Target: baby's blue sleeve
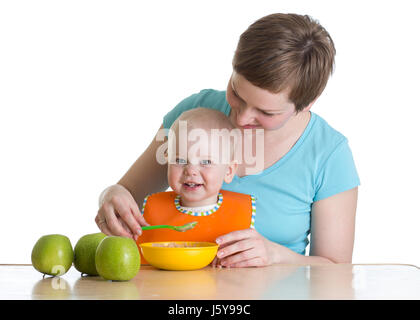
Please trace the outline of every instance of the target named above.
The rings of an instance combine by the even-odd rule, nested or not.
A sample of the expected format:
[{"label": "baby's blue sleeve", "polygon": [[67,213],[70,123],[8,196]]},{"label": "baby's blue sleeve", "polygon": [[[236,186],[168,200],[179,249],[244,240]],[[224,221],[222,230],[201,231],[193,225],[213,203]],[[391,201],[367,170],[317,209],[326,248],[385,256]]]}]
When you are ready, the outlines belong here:
[{"label": "baby's blue sleeve", "polygon": [[360,182],[352,154],[347,139],[344,139],[335,149],[330,155],[321,169],[318,175],[316,184],[317,188],[313,202],[321,200],[342,192],[352,189],[360,185]]},{"label": "baby's blue sleeve", "polygon": [[163,125],[165,129],[169,129],[175,120],[185,111],[199,107],[209,108],[219,110],[229,116],[230,108],[226,100],[226,96],[225,91],[219,91],[211,89],[204,89],[197,93],[192,95],[184,99],[169,112],[164,116],[163,121]]}]

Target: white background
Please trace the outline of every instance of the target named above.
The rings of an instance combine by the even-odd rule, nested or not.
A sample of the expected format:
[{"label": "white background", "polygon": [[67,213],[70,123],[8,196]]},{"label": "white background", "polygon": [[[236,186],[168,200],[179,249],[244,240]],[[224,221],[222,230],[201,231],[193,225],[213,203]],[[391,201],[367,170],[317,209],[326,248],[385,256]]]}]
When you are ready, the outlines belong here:
[{"label": "white background", "polygon": [[149,144],[166,113],[182,99],[204,88],[225,89],[231,72],[231,61],[239,36],[252,22],[265,15],[276,12],[308,14],[318,19],[334,39],[337,51],[335,72],[322,96],[312,109],[348,138],[361,180],[353,263],[403,263],[420,265],[418,231],[420,223],[419,194],[420,174],[419,135],[419,37],[420,23],[414,1],[220,1],[0,1],[0,127],[1,146],[0,187],[0,263],[30,263],[31,248],[40,236],[52,233],[68,235],[73,245],[84,234],[98,232],[94,220],[98,207],[98,196],[104,188],[116,182]]}]

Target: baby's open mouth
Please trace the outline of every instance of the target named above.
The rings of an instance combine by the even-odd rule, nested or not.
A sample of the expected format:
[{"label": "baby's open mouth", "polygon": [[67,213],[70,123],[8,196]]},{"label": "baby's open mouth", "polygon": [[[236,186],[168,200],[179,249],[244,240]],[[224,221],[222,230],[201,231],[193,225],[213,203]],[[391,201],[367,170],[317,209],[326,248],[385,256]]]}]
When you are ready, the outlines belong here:
[{"label": "baby's open mouth", "polygon": [[197,189],[203,185],[204,184],[190,183],[185,183],[183,184],[184,188],[185,188],[189,190],[193,190]]}]

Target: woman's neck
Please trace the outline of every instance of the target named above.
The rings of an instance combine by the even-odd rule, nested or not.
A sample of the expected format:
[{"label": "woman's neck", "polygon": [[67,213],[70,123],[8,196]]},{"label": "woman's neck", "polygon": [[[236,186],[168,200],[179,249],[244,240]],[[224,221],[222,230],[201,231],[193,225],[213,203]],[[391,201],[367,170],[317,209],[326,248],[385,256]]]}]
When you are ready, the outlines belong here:
[{"label": "woman's neck", "polygon": [[[310,111],[303,111],[292,117],[280,128],[273,130],[264,130],[263,142],[264,144],[263,153],[260,145],[262,141],[257,138],[255,134],[247,142],[244,138],[244,145],[252,146],[251,148],[253,161],[244,161],[239,165],[236,174],[240,177],[247,175],[258,173],[269,167],[279,160],[292,149],[305,130],[310,120],[311,116]],[[243,152],[243,160],[245,156],[250,156]]]},{"label": "woman's neck", "polygon": [[265,146],[270,147],[270,146],[274,147],[284,142],[288,142],[293,141],[293,145],[298,140],[305,130],[310,120],[311,116],[310,111],[302,111],[295,115],[290,118],[282,127],[275,130],[266,130],[264,133]]}]

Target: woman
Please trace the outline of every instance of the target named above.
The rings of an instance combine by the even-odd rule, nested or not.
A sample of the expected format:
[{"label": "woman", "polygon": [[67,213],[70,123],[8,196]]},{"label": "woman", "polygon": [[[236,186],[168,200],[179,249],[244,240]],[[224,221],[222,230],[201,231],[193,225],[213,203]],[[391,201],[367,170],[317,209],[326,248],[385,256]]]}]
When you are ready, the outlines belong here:
[{"label": "woman", "polygon": [[[165,116],[161,128],[168,128],[183,111],[201,106],[220,110],[228,116],[234,126],[242,131],[249,129],[253,131],[252,144],[258,143],[257,129],[263,129],[263,167],[253,173],[254,164],[240,162],[236,178],[222,189],[251,194],[257,197],[255,229],[240,230],[222,236],[217,239],[220,246],[215,263],[230,267],[266,266],[276,263],[305,264],[326,263],[351,263],[354,238],[355,218],[359,180],[347,139],[310,110],[324,89],[333,70],[335,51],[334,44],[327,31],[310,17],[292,14],[273,14],[255,21],[241,36],[233,60],[233,72],[226,91],[204,90],[185,99]],[[117,184],[105,189],[100,198],[100,208],[95,220],[102,232],[109,234],[134,237],[142,233],[140,227],[148,224],[141,215],[138,206],[148,194],[166,190],[168,186],[166,166],[157,162],[156,155],[161,145],[160,139],[155,139]],[[310,253],[305,257],[305,250],[310,238]]]}]

